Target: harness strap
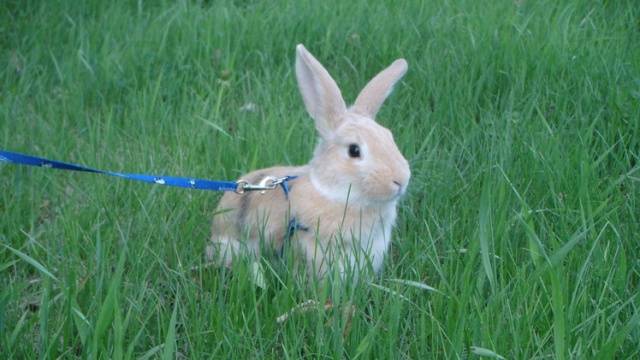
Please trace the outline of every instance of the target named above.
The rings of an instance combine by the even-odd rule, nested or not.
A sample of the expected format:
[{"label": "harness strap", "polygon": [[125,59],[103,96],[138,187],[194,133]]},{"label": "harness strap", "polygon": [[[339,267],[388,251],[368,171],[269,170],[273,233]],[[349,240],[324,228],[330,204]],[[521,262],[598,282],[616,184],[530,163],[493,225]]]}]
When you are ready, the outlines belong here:
[{"label": "harness strap", "polygon": [[292,217],[289,222],[288,227],[287,234],[286,238],[289,239],[293,236],[295,232],[299,230],[304,231],[309,231],[309,228],[299,223],[295,217]]}]

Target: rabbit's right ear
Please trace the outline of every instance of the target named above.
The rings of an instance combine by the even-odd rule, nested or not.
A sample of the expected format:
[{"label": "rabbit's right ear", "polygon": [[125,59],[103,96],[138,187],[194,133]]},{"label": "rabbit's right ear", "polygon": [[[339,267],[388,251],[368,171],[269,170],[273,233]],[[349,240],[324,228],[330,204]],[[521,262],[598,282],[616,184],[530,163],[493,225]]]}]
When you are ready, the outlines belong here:
[{"label": "rabbit's right ear", "polygon": [[407,70],[408,66],[406,60],[402,59],[398,59],[372,79],[359,94],[353,106],[352,110],[357,113],[367,116],[374,119],[382,104],[392,91],[394,85],[403,77]]},{"label": "rabbit's right ear", "polygon": [[296,48],[296,62],[295,66],[298,85],[308,112],[315,121],[316,127],[321,136],[325,138],[330,137],[332,132],[338,127],[343,118],[346,111],[346,105],[342,97],[340,90],[325,68],[313,57],[301,43]]}]

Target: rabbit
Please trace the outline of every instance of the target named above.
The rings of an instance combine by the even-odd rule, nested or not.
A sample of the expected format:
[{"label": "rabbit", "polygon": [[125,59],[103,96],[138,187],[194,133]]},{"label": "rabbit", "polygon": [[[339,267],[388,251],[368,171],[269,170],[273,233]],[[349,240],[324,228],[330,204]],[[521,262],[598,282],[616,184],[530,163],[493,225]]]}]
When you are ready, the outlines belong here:
[{"label": "rabbit", "polygon": [[300,43],[296,48],[295,73],[305,107],[315,124],[319,139],[310,162],[306,165],[294,167],[280,166],[254,171],[241,178],[247,182],[258,183],[267,176],[292,177],[287,183],[288,191],[277,189],[265,192],[227,193],[221,198],[213,219],[211,241],[206,250],[209,259],[230,267],[235,256],[241,254],[259,256],[261,249],[279,250],[285,246],[293,246],[309,273],[322,278],[328,271],[336,270],[343,276],[350,272],[358,273],[366,268],[378,273],[390,246],[392,228],[396,222],[398,200],[406,191],[411,175],[409,164],[398,149],[391,132],[374,120],[377,112],[396,84],[407,71],[408,65],[404,59],[398,59],[372,79],[359,94],[353,106],[348,108],[336,83],[322,64]]}]

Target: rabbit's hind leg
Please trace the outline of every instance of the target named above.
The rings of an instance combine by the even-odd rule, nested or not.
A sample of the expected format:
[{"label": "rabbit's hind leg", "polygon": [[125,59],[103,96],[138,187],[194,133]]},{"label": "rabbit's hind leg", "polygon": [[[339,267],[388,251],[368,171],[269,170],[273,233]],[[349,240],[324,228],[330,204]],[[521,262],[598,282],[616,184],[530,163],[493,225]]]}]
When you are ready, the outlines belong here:
[{"label": "rabbit's hind leg", "polygon": [[231,267],[234,258],[240,256],[251,256],[256,257],[258,254],[257,242],[253,241],[240,241],[239,239],[223,235],[219,237],[212,237],[211,242],[206,248],[206,259],[227,267]]}]

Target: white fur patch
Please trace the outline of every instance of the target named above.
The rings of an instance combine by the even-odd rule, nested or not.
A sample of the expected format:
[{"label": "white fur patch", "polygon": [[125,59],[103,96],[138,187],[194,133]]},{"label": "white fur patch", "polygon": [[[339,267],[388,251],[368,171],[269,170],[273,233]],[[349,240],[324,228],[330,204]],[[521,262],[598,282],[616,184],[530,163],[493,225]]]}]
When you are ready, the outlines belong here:
[{"label": "white fur patch", "polygon": [[331,188],[327,187],[322,184],[317,180],[312,171],[309,176],[311,183],[317,192],[324,197],[329,200],[335,202],[345,203],[348,199],[349,194],[347,193],[342,194],[336,191],[335,187]]},{"label": "white fur patch", "polygon": [[391,241],[391,231],[393,226],[394,226],[397,214],[396,213],[395,202],[389,206],[381,213],[381,217],[378,224],[375,225],[367,243],[365,243],[368,256],[373,268],[376,273],[380,271],[385,256],[389,249]]}]

